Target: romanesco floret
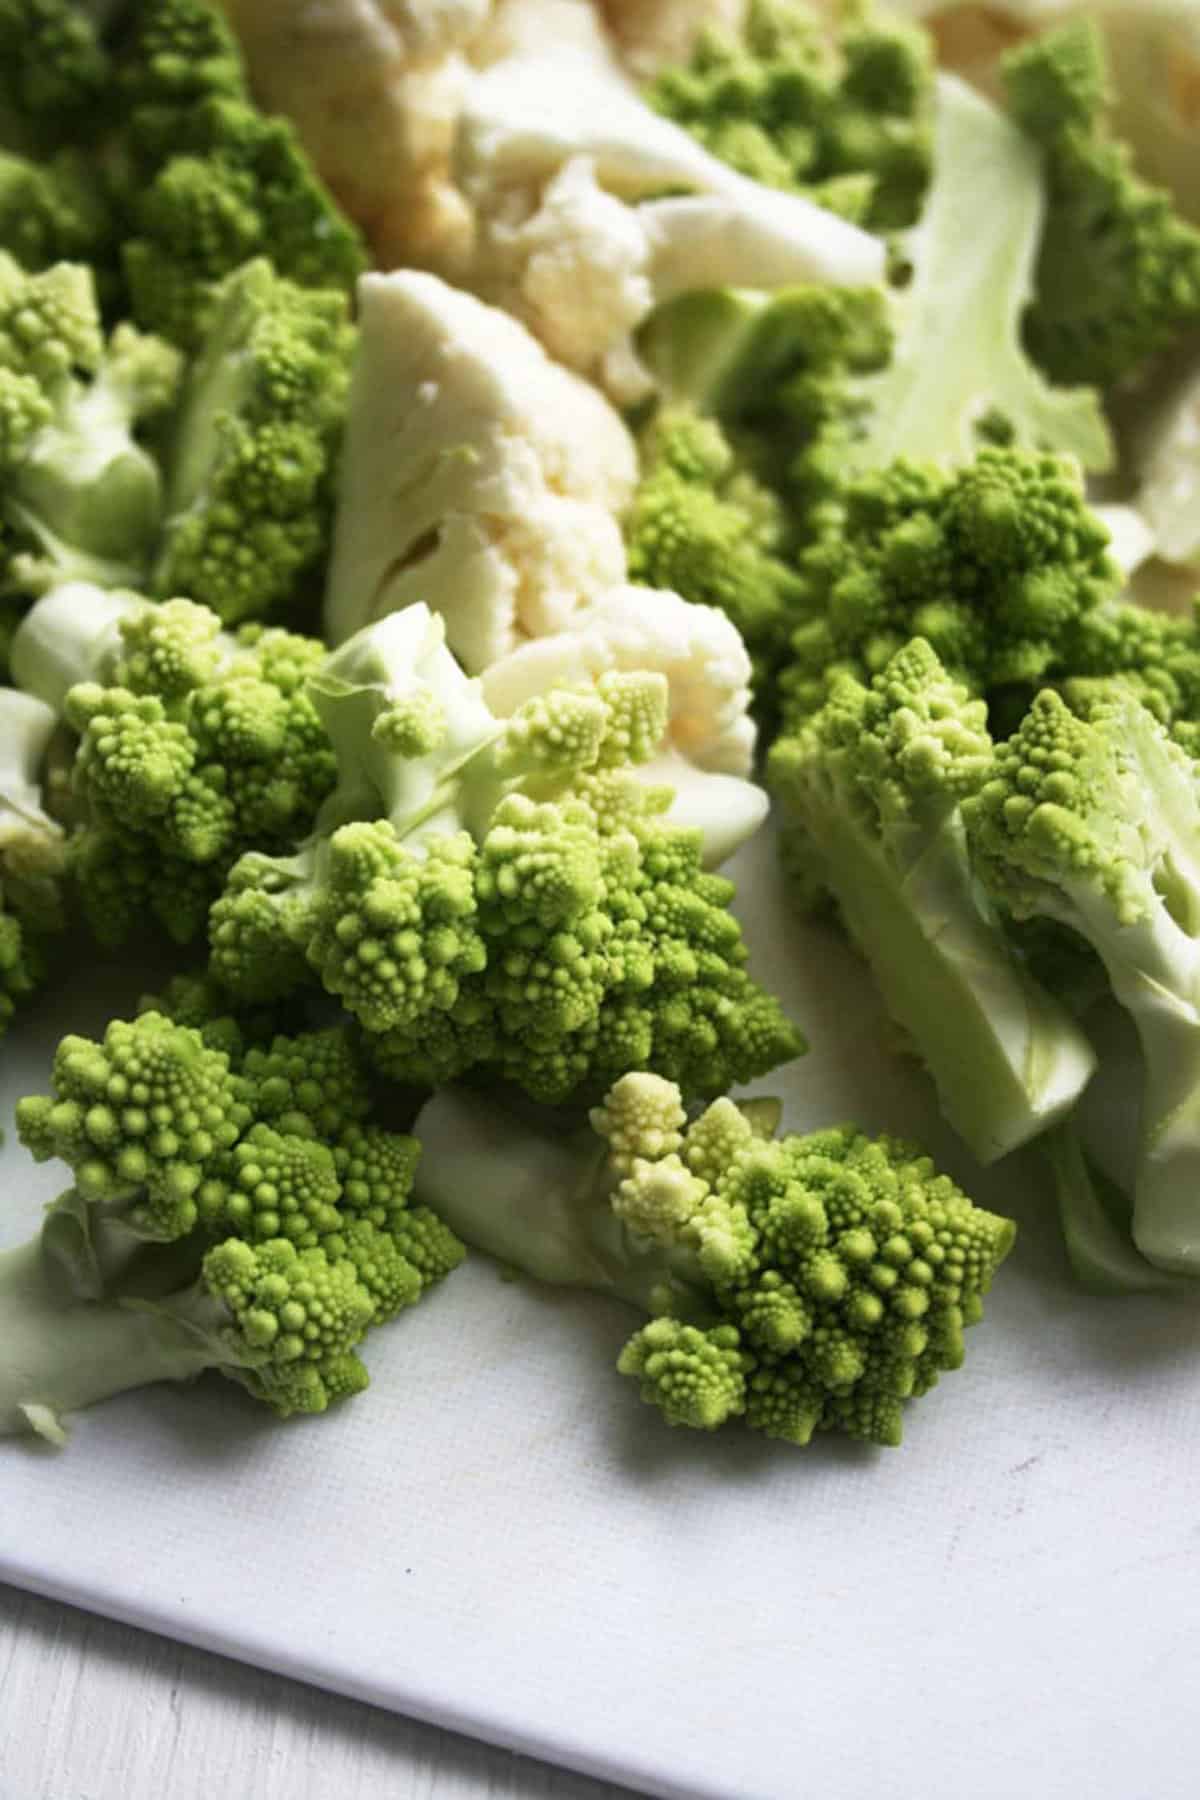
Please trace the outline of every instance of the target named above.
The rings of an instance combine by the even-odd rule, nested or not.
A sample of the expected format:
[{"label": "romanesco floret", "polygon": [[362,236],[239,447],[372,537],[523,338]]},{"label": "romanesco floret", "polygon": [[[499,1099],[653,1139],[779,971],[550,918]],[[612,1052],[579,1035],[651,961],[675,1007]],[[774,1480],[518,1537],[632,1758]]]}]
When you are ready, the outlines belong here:
[{"label": "romanesco floret", "polygon": [[1126,685],[1107,681],[1080,698],[1074,711],[1056,691],[1041,691],[1013,735],[996,747],[992,772],[962,810],[979,879],[1017,919],[1045,917],[1079,934],[1104,963],[1113,995],[1127,1009],[1140,1036],[1145,1075],[1139,1156],[1133,1210],[1133,1240],[1144,1256],[1164,1268],[1194,1275],[1200,1263],[1200,1216],[1195,1199],[1200,1138],[1196,1126],[1197,1058],[1200,1054],[1200,818],[1194,765]]},{"label": "romanesco floret", "polygon": [[163,484],[157,463],[137,435],[171,406],[179,377],[180,357],[170,346],[121,323],[105,342],[92,276],[84,265],[61,263],[39,273],[27,273],[12,257],[0,250],[0,514],[9,532],[1,541],[0,590],[27,597],[57,582],[86,578],[110,587],[138,579],[159,528]]},{"label": "romanesco floret", "polygon": [[1200,320],[1200,231],[1176,213],[1170,194],[1146,184],[1135,171],[1129,149],[1107,137],[1104,120],[1110,99],[1104,40],[1097,23],[1085,19],[1032,40],[1005,59],[1004,72],[1011,112],[1045,152],[1048,203],[1036,270],[1036,294],[1025,320],[1025,338],[1032,354],[1053,380],[1111,387],[1182,336]]},{"label": "romanesco floret", "polygon": [[36,271],[62,261],[92,264],[103,300],[110,282],[107,266],[113,229],[110,204],[95,171],[78,151],[64,150],[44,162],[0,150],[0,246],[27,270]]},{"label": "romanesco floret", "polygon": [[[542,1099],[564,1099],[579,1088],[598,1088],[639,1062],[668,1074],[692,1092],[711,1093],[798,1053],[801,1043],[774,1000],[749,980],[740,930],[728,909],[732,886],[703,870],[701,834],[669,825],[670,790],[645,787],[630,773],[658,748],[666,729],[666,682],[661,675],[609,670],[587,689],[556,688],[532,697],[507,721],[496,720],[445,649],[440,619],[417,606],[386,618],[332,654],[310,688],[338,757],[339,779],[310,842],[290,859],[248,855],[235,867],[210,922],[213,973],[236,997],[265,1001],[294,987],[309,966],[366,1028],[372,1054],[386,1074],[413,1084],[443,1080],[477,1067],[511,1078]],[[424,688],[438,703],[420,708],[421,730],[412,737],[414,699]]]},{"label": "romanesco floret", "polygon": [[928,119],[931,79],[931,45],[924,33],[897,23],[869,21],[847,25],[831,46],[827,23],[806,0],[750,0],[738,34],[711,27],[700,35],[689,63],[663,68],[649,90],[655,107],[687,128],[709,150],[743,174],[769,186],[798,190],[875,231],[911,225],[931,168]]},{"label": "romanesco floret", "polygon": [[642,475],[626,524],[630,577],[650,587],[675,592],[691,602],[719,607],[735,624],[752,656],[758,693],[763,693],[803,587],[790,561],[792,526],[779,496],[761,479],[717,421],[680,405],[662,409],[640,441]]},{"label": "romanesco floret", "polygon": [[[158,1012],[176,1023],[197,1030],[207,1047],[224,1052],[235,1065],[262,1053],[266,1046],[297,1025],[296,1007],[234,1008],[228,995],[204,969],[182,971],[172,975],[159,992],[140,997],[138,1012]],[[279,1108],[267,1108],[264,1083],[259,1082],[256,1106],[258,1116],[278,1124]],[[351,1106],[349,1085],[332,1085],[332,1103],[344,1102],[346,1118],[357,1117]],[[303,1052],[297,1052],[300,1068],[306,1067],[313,1054],[307,1040]],[[301,1130],[298,1111],[288,1123],[288,1130]],[[336,1121],[332,1112],[324,1120],[331,1130]],[[341,1033],[330,1033],[342,1043]],[[355,1088],[359,1079],[355,1068]],[[348,1045],[344,1053],[350,1058]]]},{"label": "romanesco floret", "polygon": [[246,1050],[231,1036],[223,1049],[199,1030],[152,1011],[110,1025],[101,1043],[70,1036],[58,1047],[51,1093],[18,1103],[18,1133],[39,1160],[64,1159],[75,1183],[49,1210],[39,1239],[0,1257],[0,1310],[9,1354],[0,1373],[0,1434],[31,1429],[61,1443],[61,1416],[131,1387],[218,1369],[282,1415],[318,1412],[367,1386],[367,1371],[355,1352],[366,1332],[412,1304],[462,1260],[463,1246],[426,1208],[409,1205],[419,1146],[366,1120],[371,1099],[365,1069],[342,1031],[317,1031]]},{"label": "romanesco floret", "polygon": [[1016,1233],[1012,1223],[977,1207],[917,1149],[891,1138],[870,1139],[850,1127],[775,1138],[760,1116],[722,1097],[683,1130],[677,1086],[638,1071],[624,1076],[592,1116],[593,1129],[564,1133],[560,1121],[540,1128],[480,1094],[446,1090],[428,1103],[417,1121],[424,1147],[417,1188],[467,1241],[540,1279],[613,1293],[653,1315],[622,1350],[618,1364],[671,1424],[710,1430],[737,1416],[767,1435],[805,1446],[817,1431],[834,1430],[883,1446],[900,1443],[904,1405],[964,1361],[964,1329],[981,1319],[983,1298]]},{"label": "romanesco floret", "polygon": [[179,599],[154,606],[134,595],[101,592],[76,584],[57,589],[35,604],[14,640],[14,667],[21,686],[58,708],[80,738],[72,772],[74,827],[67,846],[72,870],[92,930],[104,944],[121,943],[153,917],[179,943],[202,932],[207,911],[233,862],[253,845],[268,850],[303,836],[334,781],[334,757],[304,684],[324,655],[320,643],[256,625],[229,636],[209,609]]},{"label": "romanesco floret", "polygon": [[735,291],[686,294],[660,308],[641,333],[639,350],[667,396],[698,406],[758,445],[752,468],[767,471],[794,514],[793,531],[804,539],[840,507],[843,484],[866,472],[886,470],[899,458],[945,465],[967,464],[985,444],[999,444],[1071,457],[1088,470],[1105,470],[1113,460],[1111,437],[1097,395],[1088,389],[1053,388],[1023,347],[1021,333],[1046,208],[1038,150],[1000,111],[950,76],[936,84],[934,176],[918,222],[904,240],[889,286],[871,289],[787,290],[773,295]]},{"label": "romanesco floret", "polygon": [[1197,607],[1185,615],[1162,612],[1128,602],[1113,602],[1082,614],[1064,655],[1064,688],[1069,700],[1095,690],[1095,684],[1118,680],[1131,687],[1140,700],[1193,756],[1200,747],[1200,640],[1197,635]]},{"label": "romanesco floret", "polygon": [[190,350],[207,328],[222,278],[253,257],[269,255],[279,273],[302,286],[348,292],[365,264],[360,240],[314,175],[288,122],[259,114],[252,105],[235,38],[220,13],[198,0],[143,0],[135,10],[135,30],[118,63],[130,167],[124,196],[130,220],[122,257],[135,320]]},{"label": "romanesco floret", "polygon": [[831,897],[850,937],[868,962],[891,1014],[930,1071],[946,1116],[983,1162],[994,1160],[1048,1129],[1074,1105],[1096,1066],[1088,1041],[1066,1012],[1025,970],[970,866],[961,805],[989,777],[993,752],[984,703],[950,678],[929,645],[919,638],[895,653],[868,687],[847,674],[834,681],[827,703],[794,734],[780,739],[771,753],[770,776],[788,836],[787,864],[801,893]]},{"label": "romanesco floret", "polygon": [[111,67],[89,7],[74,0],[0,0],[0,145],[41,155],[76,137],[90,135],[107,104],[111,88]]},{"label": "romanesco floret", "polygon": [[333,499],[333,474],[347,399],[353,332],[344,295],[304,288],[275,274],[265,259],[243,266],[213,289],[208,329],[192,363],[165,457],[167,477],[163,533],[150,582],[157,595],[186,594],[232,623],[266,615],[292,599],[298,585],[328,547]]},{"label": "romanesco floret", "polygon": [[846,486],[843,512],[798,559],[807,592],[801,622],[792,637],[792,659],[781,679],[785,719],[797,724],[822,702],[831,674],[845,670],[867,681],[913,636],[925,638],[954,677],[990,699],[1010,687],[1025,691],[1063,672],[1082,620],[1117,592],[1120,574],[1107,552],[1108,533],[1086,503],[1076,469],[1055,458],[998,448],[982,450],[972,463],[953,474],[903,461]]}]

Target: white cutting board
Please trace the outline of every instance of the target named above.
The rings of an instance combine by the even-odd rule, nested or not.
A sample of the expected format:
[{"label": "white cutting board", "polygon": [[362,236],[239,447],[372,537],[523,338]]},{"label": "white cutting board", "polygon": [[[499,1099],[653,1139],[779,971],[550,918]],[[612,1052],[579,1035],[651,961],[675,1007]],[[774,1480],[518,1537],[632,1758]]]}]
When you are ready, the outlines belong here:
[{"label": "white cutting board", "polygon": [[[1200,1768],[1200,1305],[1088,1299],[1072,1290],[1036,1164],[1022,1160],[982,1180],[938,1124],[923,1078],[891,1060],[866,977],[835,938],[791,921],[765,836],[741,857],[742,912],[760,973],[781,991],[814,1041],[811,1055],[761,1089],[786,1095],[786,1125],[801,1129],[845,1117],[923,1139],[979,1198],[1014,1212],[1023,1231],[968,1348],[967,1366],[911,1411],[905,1447],[880,1453],[828,1439],[801,1452],[729,1428],[713,1438],[668,1431],[610,1366],[634,1316],[614,1303],[507,1282],[480,1259],[367,1347],[375,1387],[335,1416],[281,1425],[220,1379],[135,1394],[78,1417],[69,1451],[0,1442],[0,1578],[163,1633],[657,1795],[726,1800],[1196,1800]],[[45,1088],[50,1049],[62,1029],[95,1029],[138,990],[137,977],[82,967],[77,1006],[56,1005],[0,1050],[0,1119],[19,1092]],[[33,1169],[11,1138],[0,1162],[0,1243],[26,1236],[60,1183],[52,1169]]]}]

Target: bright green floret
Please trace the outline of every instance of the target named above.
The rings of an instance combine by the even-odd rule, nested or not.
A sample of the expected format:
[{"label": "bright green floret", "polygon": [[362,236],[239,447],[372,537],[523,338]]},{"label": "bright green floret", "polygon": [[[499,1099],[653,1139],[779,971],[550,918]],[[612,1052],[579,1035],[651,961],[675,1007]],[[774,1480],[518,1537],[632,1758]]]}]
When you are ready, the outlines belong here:
[{"label": "bright green floret", "polygon": [[1015,918],[1047,918],[1079,934],[1102,960],[1115,998],[1127,1009],[1140,1035],[1144,1067],[1141,1138],[1131,1233],[1139,1252],[1160,1267],[1194,1275],[1200,1266],[1200,1210],[1196,1202],[1200,1147],[1195,1101],[1200,1076],[1200,818],[1194,765],[1126,686],[1108,682],[1072,709],[1057,692],[1042,691],[1011,738],[996,747],[993,772],[963,807],[973,856],[982,881]]},{"label": "bright green floret", "polygon": [[110,205],[95,171],[80,152],[66,150],[43,162],[0,150],[0,247],[28,270],[41,270],[61,261],[91,263],[103,290],[108,285],[106,268],[113,228]]},{"label": "bright green floret", "polygon": [[848,25],[831,44],[827,26],[804,0],[751,0],[739,33],[711,28],[702,33],[689,63],[665,69],[650,88],[650,100],[660,111],[683,125],[713,153],[744,174],[767,185],[799,191],[876,231],[911,225],[931,169],[928,118],[931,83],[930,44],[924,33],[898,24],[871,21]]},{"label": "bright green floret", "polygon": [[694,603],[717,606],[733,620],[752,655],[760,693],[789,629],[792,611],[802,590],[791,560],[789,513],[771,487],[753,471],[748,458],[716,421],[680,404],[662,409],[640,442],[642,475],[626,525],[630,577],[648,587],[673,591]]},{"label": "bright green floret", "polygon": [[107,946],[128,940],[153,918],[180,944],[196,938],[229,869],[251,847],[285,846],[306,833],[334,780],[335,759],[305,685],[325,654],[319,642],[255,625],[227,635],[215,613],[184,599],[153,605],[137,596],[72,584],[53,591],[35,605],[14,639],[13,671],[23,687],[60,711],[79,738],[71,779],[74,827],[67,845],[72,870],[92,931]]},{"label": "bright green floret", "polygon": [[1128,602],[1112,602],[1082,614],[1065,651],[1063,688],[1070,701],[1081,700],[1116,679],[1129,688],[1192,756],[1200,749],[1200,639],[1197,634],[1197,608],[1186,614],[1160,612]]},{"label": "bright green floret", "polygon": [[310,688],[338,758],[338,785],[323,809],[314,838],[293,857],[246,856],[234,869],[211,918],[212,970],[233,995],[256,1003],[289,992],[310,970],[366,1028],[371,1052],[386,1075],[406,1083],[432,1085],[476,1069],[516,1081],[538,1098],[554,1101],[603,1087],[627,1068],[644,1064],[681,1082],[689,1093],[710,1094],[799,1053],[800,1041],[775,1002],[748,978],[740,929],[728,909],[733,887],[702,868],[702,835],[665,822],[671,792],[639,782],[637,768],[655,753],[666,729],[666,683],[660,675],[607,674],[585,690],[554,689],[529,701],[510,721],[495,719],[445,648],[440,620],[416,606],[373,625],[330,656]]},{"label": "bright green floret", "polygon": [[55,1157],[67,1163],[74,1184],[49,1210],[39,1238],[0,1257],[0,1318],[6,1353],[0,1373],[0,1434],[30,1430],[61,1443],[61,1416],[132,1387],[218,1369],[281,1415],[319,1412],[368,1385],[367,1372],[356,1352],[366,1332],[410,1306],[463,1259],[462,1245],[426,1208],[409,1206],[419,1146],[368,1121],[370,1094],[365,1071],[343,1031],[314,1032],[247,1049],[228,1037],[234,1054],[197,1029],[151,1011],[130,1022],[114,1021],[101,1042],[64,1038],[55,1060],[52,1093],[18,1103],[20,1137],[40,1161]]},{"label": "bright green floret", "polygon": [[305,289],[276,275],[265,260],[244,265],[215,290],[208,329],[190,371],[165,457],[167,485],[163,536],[150,580],[154,592],[163,597],[181,593],[210,607],[229,624],[269,614],[287,603],[328,546],[336,458],[344,416],[353,338],[346,300],[340,293]]},{"label": "bright green floret", "polygon": [[449,1089],[427,1104],[418,1123],[425,1149],[417,1189],[467,1241],[541,1280],[613,1293],[651,1314],[651,1322],[632,1336],[617,1363],[671,1424],[711,1430],[736,1417],[771,1437],[806,1446],[817,1431],[834,1430],[880,1445],[900,1443],[904,1405],[964,1361],[964,1329],[981,1319],[983,1298],[1016,1233],[1011,1222],[979,1209],[911,1145],[843,1128],[775,1139],[777,1107],[719,1099],[689,1125],[676,1085],[642,1072],[624,1075],[592,1115],[592,1129],[564,1133],[560,1122],[542,1131],[485,1096]]},{"label": "bright green floret", "polygon": [[56,583],[80,578],[111,587],[136,579],[153,545],[162,512],[162,482],[157,462],[139,435],[172,405],[181,363],[172,347],[123,323],[104,338],[91,272],[81,264],[60,263],[40,273],[29,273],[0,251],[0,532],[0,592],[30,596]]},{"label": "bright green floret", "polygon": [[74,1035],[63,1039],[55,1056],[52,1094],[21,1100],[16,1111],[19,1137],[39,1162],[53,1158],[66,1162],[80,1198],[99,1207],[122,1202],[124,1223],[139,1236],[165,1241],[185,1236],[199,1220],[204,1187],[247,1127],[250,1115],[239,1095],[227,1057],[206,1047],[198,1033],[150,1012],[132,1022],[114,1021],[101,1044]]},{"label": "bright green floret", "polygon": [[304,287],[349,292],[366,263],[358,235],[340,213],[310,167],[289,122],[262,115],[253,107],[234,35],[219,12],[197,0],[144,0],[135,10],[136,28],[119,61],[120,89],[125,110],[124,142],[129,164],[124,195],[129,221],[122,259],[135,321],[191,350],[208,327],[223,278],[252,258],[268,255],[279,274]]},{"label": "bright green floret", "polygon": [[1104,470],[1112,461],[1112,443],[1097,395],[1084,388],[1053,388],[1022,345],[1022,322],[1033,293],[1033,271],[1046,213],[1043,173],[1037,148],[999,111],[952,77],[940,77],[936,90],[934,176],[917,224],[903,239],[889,286],[872,289],[791,289],[770,295],[730,290],[686,294],[658,309],[641,334],[638,347],[669,401],[715,416],[744,445],[753,445],[748,467],[783,497],[798,542],[838,519],[845,485],[870,472],[886,472],[898,459],[949,466],[968,464],[983,446],[999,444],[1072,458],[1087,470]]},{"label": "bright green floret", "polygon": [[0,145],[39,155],[93,132],[110,99],[112,75],[111,64],[100,38],[94,15],[98,8],[72,0],[0,0]]},{"label": "bright green floret", "polygon": [[1169,193],[1150,186],[1136,174],[1128,148],[1107,136],[1105,118],[1111,98],[1103,37],[1095,22],[1083,21],[1035,39],[1006,58],[1004,70],[1010,108],[1017,121],[1044,150],[1048,203],[1036,271],[1036,298],[1025,319],[1025,339],[1033,356],[1053,380],[1111,387],[1177,341],[1200,322],[1200,232],[1176,213]]},{"label": "bright green floret", "polygon": [[1081,624],[1119,589],[1120,574],[1108,554],[1108,532],[1086,503],[1076,469],[1054,458],[1007,449],[987,449],[957,473],[900,461],[876,475],[862,477],[845,488],[844,512],[799,559],[806,619],[792,635],[790,663],[782,678],[785,718],[797,725],[823,702],[831,676],[842,670],[868,681],[914,636],[926,639],[954,678],[994,702],[1012,688],[1022,693],[1067,671]]},{"label": "bright green floret", "polygon": [[788,834],[787,864],[807,898],[830,897],[852,941],[867,960],[893,1018],[930,1071],[946,1116],[982,1161],[992,1161],[1040,1134],[1071,1109],[1095,1068],[1089,1043],[1066,1013],[1024,970],[970,868],[961,805],[989,776],[993,752],[984,703],[950,678],[929,645],[918,638],[896,653],[868,687],[847,675],[835,681],[826,704],[794,735],[779,739],[770,756],[770,779]]}]

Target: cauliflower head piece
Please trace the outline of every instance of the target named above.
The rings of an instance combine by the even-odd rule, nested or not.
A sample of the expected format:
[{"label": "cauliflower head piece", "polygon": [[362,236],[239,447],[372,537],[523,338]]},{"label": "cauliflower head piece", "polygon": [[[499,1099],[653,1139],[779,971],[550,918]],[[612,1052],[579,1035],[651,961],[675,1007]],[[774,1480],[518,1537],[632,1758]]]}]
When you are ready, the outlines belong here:
[{"label": "cauliflower head piece", "polygon": [[324,620],[331,642],[340,643],[371,622],[420,600],[444,616],[449,647],[472,675],[529,640],[569,628],[578,610],[624,581],[627,563],[618,517],[630,500],[638,473],[635,446],[623,422],[600,392],[552,360],[520,322],[428,273],[403,271],[365,276],[359,288],[360,348],[353,375]]},{"label": "cauliflower head piece", "polygon": [[370,240],[377,260],[388,268],[407,264],[449,266],[468,252],[471,235],[470,214],[450,172],[454,135],[470,68],[466,53],[493,11],[490,0],[314,0],[223,0],[247,59],[257,97],[267,110],[289,115],[329,188]]}]

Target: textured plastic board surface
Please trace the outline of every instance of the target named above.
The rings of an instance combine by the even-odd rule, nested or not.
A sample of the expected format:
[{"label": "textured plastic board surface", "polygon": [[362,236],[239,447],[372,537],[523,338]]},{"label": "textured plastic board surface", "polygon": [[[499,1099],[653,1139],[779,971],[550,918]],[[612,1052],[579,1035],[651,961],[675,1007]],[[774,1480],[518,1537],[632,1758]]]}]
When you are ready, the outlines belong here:
[{"label": "textured plastic board surface", "polygon": [[[878,1454],[828,1440],[801,1454],[730,1429],[711,1438],[667,1432],[610,1365],[633,1316],[617,1305],[507,1282],[480,1260],[370,1346],[373,1391],[324,1421],[276,1424],[221,1381],[145,1391],[79,1417],[67,1453],[0,1444],[0,1577],[205,1647],[659,1795],[734,1800],[857,1799],[883,1789],[928,1800],[1005,1800],[1024,1792],[1045,1800],[1194,1800],[1200,1743],[1195,1683],[1200,1597],[1200,1311],[1159,1302],[1087,1300],[1070,1287],[1037,1165],[1017,1160],[981,1179],[939,1126],[923,1078],[894,1061],[864,975],[836,940],[789,918],[765,837],[741,858],[742,904],[758,970],[784,993],[814,1041],[811,1055],[762,1088],[785,1095],[787,1125],[802,1128],[845,1117],[923,1139],[979,1196],[1019,1217],[1022,1236],[969,1343],[967,1367],[914,1409],[903,1449]],[[6,1125],[16,1093],[44,1085],[48,1051],[63,1028],[93,1028],[138,990],[136,975],[83,970],[77,1006],[58,1004],[0,1052],[0,1105]],[[31,1170],[11,1140],[3,1153],[1,1242],[25,1236],[57,1184],[52,1169]]]}]

